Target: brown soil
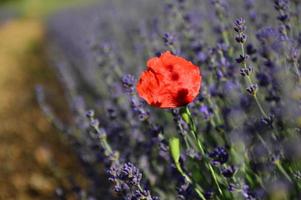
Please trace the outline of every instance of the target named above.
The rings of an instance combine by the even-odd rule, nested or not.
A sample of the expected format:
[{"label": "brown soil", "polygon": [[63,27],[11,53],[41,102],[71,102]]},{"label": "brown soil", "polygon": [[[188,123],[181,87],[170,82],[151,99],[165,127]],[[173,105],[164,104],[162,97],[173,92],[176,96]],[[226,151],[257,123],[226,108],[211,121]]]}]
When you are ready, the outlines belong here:
[{"label": "brown soil", "polygon": [[[34,89],[37,82],[45,85],[52,98],[56,99],[55,106],[62,113],[66,113],[66,108],[61,97],[62,92],[59,87],[53,71],[48,67],[43,51],[43,43],[44,39],[43,26],[39,21],[30,19],[24,19],[11,21],[1,25],[0,30],[0,199],[53,199],[54,189],[60,185],[68,186],[68,177],[75,174],[79,174],[80,168],[74,163],[78,163],[67,143],[45,118],[38,105],[35,96]],[[74,178],[83,180],[83,176],[78,176]]]}]

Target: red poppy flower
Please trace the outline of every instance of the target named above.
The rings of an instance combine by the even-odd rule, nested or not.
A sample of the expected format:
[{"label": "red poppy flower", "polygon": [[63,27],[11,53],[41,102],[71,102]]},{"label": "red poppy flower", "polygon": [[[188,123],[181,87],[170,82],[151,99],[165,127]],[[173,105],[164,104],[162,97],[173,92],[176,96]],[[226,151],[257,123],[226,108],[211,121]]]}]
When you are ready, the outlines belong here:
[{"label": "red poppy flower", "polygon": [[196,96],[198,95],[201,84],[201,78],[200,69],[189,61],[188,61],[181,57],[173,55],[170,51],[166,51],[159,57],[154,57],[149,59],[147,63],[147,70],[142,73],[139,80],[137,85],[137,89],[139,96],[143,98],[149,104],[156,107],[163,108],[173,108],[183,106],[193,101]]}]

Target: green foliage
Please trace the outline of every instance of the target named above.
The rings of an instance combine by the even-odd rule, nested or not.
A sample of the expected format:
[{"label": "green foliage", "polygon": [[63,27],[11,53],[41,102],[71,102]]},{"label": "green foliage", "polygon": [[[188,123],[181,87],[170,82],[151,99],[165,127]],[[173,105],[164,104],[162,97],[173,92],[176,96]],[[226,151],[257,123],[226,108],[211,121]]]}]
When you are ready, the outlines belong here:
[{"label": "green foliage", "polygon": [[169,142],[170,151],[173,159],[177,166],[179,164],[180,152],[181,152],[180,149],[180,142],[179,138],[175,137],[174,137],[170,139]]}]

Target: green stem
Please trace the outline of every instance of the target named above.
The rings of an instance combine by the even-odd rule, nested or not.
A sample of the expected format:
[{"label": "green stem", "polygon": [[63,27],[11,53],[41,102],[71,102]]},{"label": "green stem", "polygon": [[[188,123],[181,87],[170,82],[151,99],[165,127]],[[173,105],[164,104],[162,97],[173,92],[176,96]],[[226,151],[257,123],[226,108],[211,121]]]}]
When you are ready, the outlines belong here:
[{"label": "green stem", "polygon": [[211,164],[210,163],[206,163],[206,164],[210,171],[215,183],[217,186],[218,190],[221,195],[223,195],[223,193],[220,187],[216,174]]},{"label": "green stem", "polygon": [[199,196],[202,200],[206,200],[206,199],[199,187],[196,185],[188,175],[184,173],[182,169],[180,167],[181,171],[180,169],[179,171],[181,174],[186,180],[188,182],[194,186],[194,189],[195,191]]},{"label": "green stem", "polygon": [[266,118],[268,118],[268,116],[264,110],[258,99],[257,95],[255,93],[254,98],[256,103],[262,115]]},{"label": "green stem", "polygon": [[204,158],[205,163],[206,167],[210,170],[211,175],[218,189],[219,192],[223,197],[224,195],[219,184],[217,176],[213,168],[208,160],[207,160],[204,149],[199,138],[197,134],[197,130],[192,117],[191,112],[190,112],[188,107],[186,105],[186,107],[182,109],[182,116],[185,122],[189,125],[191,134],[195,140],[198,150],[199,150]]},{"label": "green stem", "polygon": [[[222,120],[220,115],[220,111],[218,107],[216,105],[214,110],[213,108],[214,117],[215,115],[217,122],[218,125],[221,125],[222,124]],[[209,94],[207,99],[210,106],[213,107],[214,105],[211,99],[211,98]]]},{"label": "green stem", "polygon": [[[113,153],[111,146],[108,144],[106,135],[104,134],[102,134],[102,135],[99,139],[102,147],[105,149],[105,153],[108,154],[105,156],[107,156]],[[100,133],[102,132],[100,128],[98,127],[94,127],[97,132]]]},{"label": "green stem", "polygon": [[195,191],[199,196],[202,200],[206,200],[205,196],[204,196],[200,187],[196,184],[194,182],[183,170],[180,164],[180,163],[175,161],[175,164],[178,171],[185,179],[188,183],[192,184]]},{"label": "green stem", "polygon": [[[258,99],[256,92],[255,93],[253,96],[256,103],[262,115],[266,118],[268,117],[261,104]],[[246,56],[245,54],[244,45],[245,44],[241,43],[241,48],[242,56],[244,57]],[[253,83],[253,82],[250,76],[249,75],[245,76],[247,77],[247,80],[250,85],[254,84]],[[247,63],[245,61],[243,62],[244,68],[247,68]]]},{"label": "green stem", "polygon": [[292,183],[293,181],[292,180],[286,171],[283,167],[280,161],[281,160],[276,160],[275,163],[276,166],[283,175]]}]

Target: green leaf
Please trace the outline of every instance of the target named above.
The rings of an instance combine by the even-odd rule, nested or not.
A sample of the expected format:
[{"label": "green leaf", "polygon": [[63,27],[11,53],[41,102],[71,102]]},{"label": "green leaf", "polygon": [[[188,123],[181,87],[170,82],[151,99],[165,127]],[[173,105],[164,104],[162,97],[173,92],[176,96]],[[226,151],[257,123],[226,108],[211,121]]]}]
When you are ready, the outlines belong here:
[{"label": "green leaf", "polygon": [[179,164],[180,152],[181,152],[180,147],[180,142],[179,138],[175,137],[173,137],[169,139],[169,142],[170,152],[173,159],[177,166],[178,162]]}]

